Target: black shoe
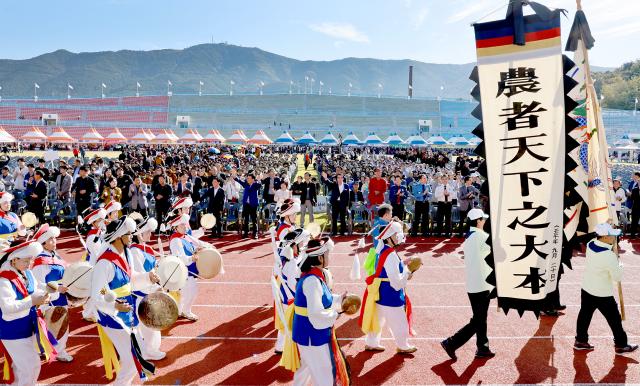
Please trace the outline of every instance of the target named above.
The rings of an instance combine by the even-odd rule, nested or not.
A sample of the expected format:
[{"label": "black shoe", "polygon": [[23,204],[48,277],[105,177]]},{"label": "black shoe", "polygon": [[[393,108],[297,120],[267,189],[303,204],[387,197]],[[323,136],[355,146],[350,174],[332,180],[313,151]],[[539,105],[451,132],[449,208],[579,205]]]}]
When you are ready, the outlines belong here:
[{"label": "black shoe", "polygon": [[457,357],[455,353],[455,349],[451,346],[449,339],[446,339],[440,342],[440,343],[442,347],[450,358],[453,360],[457,360]]},{"label": "black shoe", "polygon": [[587,350],[589,351],[594,350],[594,346],[593,346],[588,343],[584,342],[580,342],[576,340],[573,347],[576,350]]},{"label": "black shoe", "polygon": [[556,311],[561,311],[566,310],[567,306],[565,305],[560,305],[556,307]]},{"label": "black shoe", "polygon": [[556,310],[546,310],[541,313],[545,316],[554,317],[558,317],[559,315],[558,311]]},{"label": "black shoe", "polygon": [[622,355],[624,354],[633,352],[637,350],[639,346],[637,345],[632,345],[628,344],[624,347],[616,347],[615,349],[615,353],[618,355]]},{"label": "black shoe", "polygon": [[493,358],[495,355],[495,353],[491,351],[488,347],[484,347],[486,348],[479,349],[476,351],[475,356],[477,358]]},{"label": "black shoe", "polygon": [[282,351],[276,350],[274,350],[274,354],[277,355],[282,355]]}]

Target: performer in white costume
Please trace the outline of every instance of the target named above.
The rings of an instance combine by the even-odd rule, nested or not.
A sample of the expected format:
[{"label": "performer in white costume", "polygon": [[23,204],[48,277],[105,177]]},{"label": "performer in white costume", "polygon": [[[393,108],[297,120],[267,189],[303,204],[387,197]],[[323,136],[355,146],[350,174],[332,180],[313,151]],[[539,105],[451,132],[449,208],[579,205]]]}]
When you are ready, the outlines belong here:
[{"label": "performer in white costume", "polygon": [[18,236],[23,236],[26,234],[26,230],[19,217],[15,212],[11,212],[11,203],[15,196],[7,192],[0,192],[0,239],[5,239],[12,243]]},{"label": "performer in white costume", "polygon": [[[35,240],[43,246],[43,250],[36,258],[33,263],[32,272],[34,276],[40,285],[41,289],[46,290],[48,286],[53,289],[58,288],[56,292],[50,293],[50,303],[42,306],[41,309],[44,313],[49,307],[63,307],[68,309],[68,303],[66,295],[67,288],[62,285],[61,281],[65,271],[66,263],[56,252],[57,240],[60,234],[60,228],[44,223],[34,235],[32,240]],[[66,352],[66,346],[69,333],[68,326],[63,336],[57,340],[58,344],[55,346],[57,353],[56,360],[64,362],[71,362],[74,358]]]},{"label": "performer in white costume", "polygon": [[113,385],[131,385],[138,374],[141,380],[146,380],[148,375],[154,372],[155,368],[152,364],[143,359],[135,334],[138,323],[132,291],[132,284],[144,278],[149,273],[136,271],[128,248],[131,243],[132,235],[136,229],[135,220],[128,218],[123,217],[108,224],[104,238],[105,242],[109,244],[105,251],[99,256],[93,270],[91,296],[97,310],[93,316],[97,320],[97,324],[106,375],[110,381],[117,372]]},{"label": "performer in white costume", "polygon": [[107,223],[118,219],[122,206],[120,202],[116,201],[110,201],[104,208],[106,215],[106,221]]},{"label": "performer in white costume", "polygon": [[[140,280],[133,283],[134,296],[136,294],[136,313],[143,298],[149,294],[159,290],[159,279],[155,272],[156,262],[155,252],[150,246],[145,244],[151,240],[151,235],[157,228],[157,220],[153,218],[148,218],[139,221],[130,249],[130,251],[136,271],[141,272],[148,272],[147,276],[141,275]],[[141,346],[143,357],[150,360],[160,360],[167,356],[165,352],[160,351],[161,339],[161,335],[160,331],[148,328],[142,322],[139,326],[139,331],[142,338]]]},{"label": "performer in white costume", "polygon": [[55,356],[55,350],[47,337],[46,326],[37,307],[49,302],[49,295],[38,287],[38,283],[29,269],[33,258],[42,252],[42,246],[34,239],[5,250],[0,258],[0,357],[4,357],[4,367],[2,371],[2,380],[11,384],[21,386],[32,386],[36,384],[41,368],[41,361],[40,356],[44,354],[51,361]]},{"label": "performer in white costume", "polygon": [[105,224],[106,212],[103,208],[98,208],[100,209],[91,210],[83,219],[85,223],[90,225],[91,227],[86,237],[85,246],[87,250],[86,260],[94,267],[103,245],[103,241],[102,237]]}]

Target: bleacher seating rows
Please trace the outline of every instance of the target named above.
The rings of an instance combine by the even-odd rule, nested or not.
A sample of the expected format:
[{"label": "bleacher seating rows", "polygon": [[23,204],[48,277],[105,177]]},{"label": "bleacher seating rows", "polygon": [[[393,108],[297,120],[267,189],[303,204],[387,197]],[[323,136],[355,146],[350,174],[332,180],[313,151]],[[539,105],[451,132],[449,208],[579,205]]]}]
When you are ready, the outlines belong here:
[{"label": "bleacher seating rows", "polygon": [[122,97],[121,100],[123,106],[136,106],[159,107],[167,107],[169,102],[169,96],[142,96],[140,97]]},{"label": "bleacher seating rows", "polygon": [[2,106],[4,107],[0,107],[0,119],[7,120],[12,120],[16,119],[16,108],[12,106]]},{"label": "bleacher seating rows", "polygon": [[[119,104],[119,98],[112,98],[83,98],[61,99],[39,99],[42,103],[62,105],[77,105],[100,106],[115,106]],[[21,104],[28,104],[33,103],[33,99],[27,99],[23,100],[18,100],[14,102]]]}]

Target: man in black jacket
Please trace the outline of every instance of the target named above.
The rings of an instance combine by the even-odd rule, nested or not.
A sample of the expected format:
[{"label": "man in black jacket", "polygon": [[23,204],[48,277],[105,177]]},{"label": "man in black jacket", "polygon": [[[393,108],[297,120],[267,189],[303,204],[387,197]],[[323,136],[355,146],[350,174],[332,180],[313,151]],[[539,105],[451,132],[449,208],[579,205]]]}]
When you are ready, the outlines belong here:
[{"label": "man in black jacket", "polygon": [[280,189],[280,178],[276,177],[274,169],[270,169],[268,173],[268,177],[265,178],[261,181],[264,189],[263,193],[263,197],[266,204],[274,203],[274,196],[276,190]]},{"label": "man in black jacket", "polygon": [[311,182],[310,174],[305,172],[304,177],[304,181],[300,185],[301,195],[300,193],[301,213],[301,227],[304,227],[305,219],[305,215],[308,210],[309,216],[309,223],[314,222],[314,217],[313,208],[317,202],[317,196],[316,185]]},{"label": "man in black jacket", "polygon": [[91,204],[91,194],[96,193],[97,190],[95,182],[92,178],[88,176],[88,170],[86,166],[79,166],[79,175],[72,186],[71,190],[75,197],[75,201],[78,214],[82,214]]},{"label": "man in black jacket", "polygon": [[162,224],[170,208],[171,204],[170,200],[173,194],[172,186],[166,184],[165,175],[158,175],[158,184],[153,187],[153,195],[155,199],[155,204],[156,218],[158,223],[158,227],[157,231],[159,232],[160,228],[160,224]]},{"label": "man in black jacket", "polygon": [[337,225],[338,217],[340,220],[340,235],[345,235],[346,231],[346,215],[350,200],[350,190],[348,184],[344,183],[344,178],[341,172],[337,173],[335,182],[328,180],[326,172],[322,172],[321,181],[325,184],[330,191],[330,200],[332,211],[332,236],[336,236],[337,232]]},{"label": "man in black jacket", "polygon": [[31,193],[27,209],[35,214],[39,220],[40,224],[44,224],[44,212],[46,203],[47,193],[47,182],[44,180],[42,171],[38,169],[35,172],[34,178],[35,182],[34,185],[34,189]]},{"label": "man in black jacket", "polygon": [[221,186],[220,181],[217,177],[212,180],[212,186],[207,191],[206,195],[209,199],[207,211],[208,213],[213,214],[216,219],[216,223],[212,231],[212,237],[217,238],[222,238],[222,222],[221,220],[225,202],[225,195],[224,191]]}]

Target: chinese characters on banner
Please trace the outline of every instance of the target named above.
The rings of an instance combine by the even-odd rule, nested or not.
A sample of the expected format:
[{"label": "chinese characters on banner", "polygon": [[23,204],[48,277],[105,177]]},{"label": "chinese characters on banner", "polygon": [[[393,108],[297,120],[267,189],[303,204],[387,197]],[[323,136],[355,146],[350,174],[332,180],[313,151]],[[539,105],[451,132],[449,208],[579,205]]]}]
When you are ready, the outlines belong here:
[{"label": "chinese characters on banner", "polygon": [[536,309],[535,303],[544,300],[547,294],[555,290],[560,269],[563,234],[563,201],[565,170],[565,116],[563,74],[559,14],[545,21],[536,15],[524,17],[526,45],[515,45],[513,20],[509,19],[475,25],[478,66],[478,81],[480,90],[489,195],[492,243],[498,296],[501,306],[507,305],[511,308]]}]

